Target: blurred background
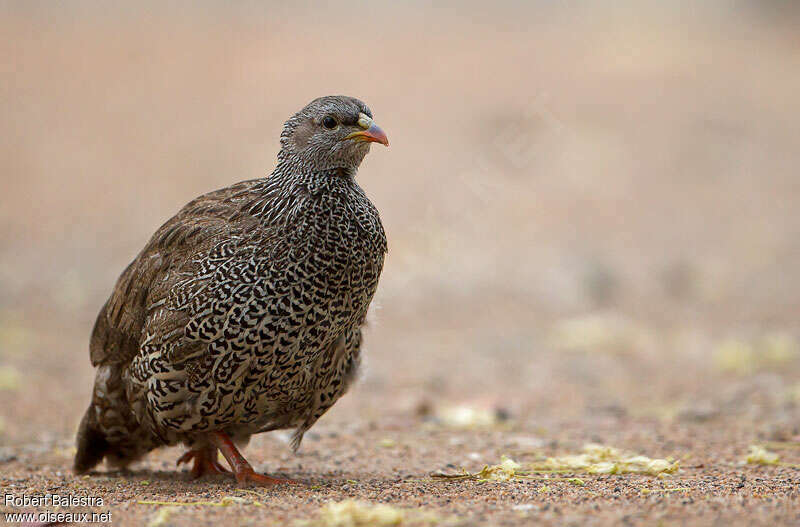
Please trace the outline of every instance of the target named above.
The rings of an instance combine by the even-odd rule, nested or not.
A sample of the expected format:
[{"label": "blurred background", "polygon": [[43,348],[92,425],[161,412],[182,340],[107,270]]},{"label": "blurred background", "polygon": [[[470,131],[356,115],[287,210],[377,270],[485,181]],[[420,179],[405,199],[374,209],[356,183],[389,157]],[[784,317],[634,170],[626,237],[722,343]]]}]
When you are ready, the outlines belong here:
[{"label": "blurred background", "polygon": [[96,315],[121,272],[160,224],[200,193],[271,173],[283,121],[316,96],[345,93],[365,100],[392,142],[390,149],[372,148],[358,179],[381,213],[390,247],[368,338],[368,358],[363,382],[320,422],[322,432],[362,419],[382,428],[435,414],[445,407],[486,411],[540,430],[558,430],[571,421],[588,437],[603,418],[622,428],[632,419],[658,423],[709,423],[729,436],[789,437],[800,432],[800,212],[800,9],[791,1],[547,2],[352,2],[325,7],[303,2],[288,7],[277,2],[1,2],[0,17],[0,444],[64,446],[57,462],[67,469],[74,430],[89,398],[93,376],[87,342]]}]

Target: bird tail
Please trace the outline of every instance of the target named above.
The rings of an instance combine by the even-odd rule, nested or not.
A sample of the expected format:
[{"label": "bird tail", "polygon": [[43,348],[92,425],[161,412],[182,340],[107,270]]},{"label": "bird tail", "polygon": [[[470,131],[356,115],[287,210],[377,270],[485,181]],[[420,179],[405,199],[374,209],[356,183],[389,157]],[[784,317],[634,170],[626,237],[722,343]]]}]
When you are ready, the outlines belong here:
[{"label": "bird tail", "polygon": [[105,436],[93,421],[94,413],[94,407],[90,405],[83,417],[79,426],[77,437],[77,452],[74,460],[73,469],[77,474],[84,474],[96,466],[111,451],[111,445],[107,440]]},{"label": "bird tail", "polygon": [[86,473],[105,459],[110,466],[123,468],[159,445],[156,437],[138,423],[125,396],[121,368],[113,365],[103,365],[98,368],[92,400],[82,419],[77,432],[76,444],[77,450],[73,466],[74,471],[78,474]]}]

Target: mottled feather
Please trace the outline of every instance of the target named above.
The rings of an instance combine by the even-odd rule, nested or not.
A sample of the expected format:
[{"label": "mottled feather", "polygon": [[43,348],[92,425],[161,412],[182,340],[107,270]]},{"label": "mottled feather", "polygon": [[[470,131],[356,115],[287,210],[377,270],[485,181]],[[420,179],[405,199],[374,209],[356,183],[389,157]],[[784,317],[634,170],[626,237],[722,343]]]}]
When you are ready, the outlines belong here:
[{"label": "mottled feather", "polygon": [[[356,170],[370,146],[347,140],[345,135],[369,109],[360,101],[342,96],[317,99],[285,123],[278,165],[269,178],[246,181],[204,195],[190,202],[158,230],[122,275],[99,314],[90,341],[91,363],[98,368],[92,402],[79,430],[75,470],[85,471],[103,458],[122,466],[157,446],[182,442],[192,445],[204,432],[221,430],[244,441],[253,433],[281,428],[295,428],[293,447],[297,449],[305,431],[349,388],[360,362],[361,330],[383,266],[386,239],[377,211],[355,181]],[[332,115],[338,118],[336,131],[322,129],[320,118]],[[293,135],[296,129],[303,129],[299,142]]]}]

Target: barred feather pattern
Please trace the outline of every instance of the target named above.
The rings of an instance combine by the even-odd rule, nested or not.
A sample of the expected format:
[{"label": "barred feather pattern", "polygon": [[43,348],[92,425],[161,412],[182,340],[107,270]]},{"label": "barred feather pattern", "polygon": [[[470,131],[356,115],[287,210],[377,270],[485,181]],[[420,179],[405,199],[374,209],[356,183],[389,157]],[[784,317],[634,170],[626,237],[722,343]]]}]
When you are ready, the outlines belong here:
[{"label": "barred feather pattern", "polygon": [[[119,278],[113,292],[98,315],[90,342],[90,358],[97,370],[92,400],[79,427],[74,469],[82,474],[104,459],[122,467],[158,446],[183,442],[192,449],[207,446],[207,431],[223,431],[242,444],[261,431],[294,428],[292,447],[297,450],[305,432],[347,391],[359,367],[362,350],[362,328],[382,270],[387,244],[378,212],[355,181],[356,170],[369,150],[369,142],[351,141],[352,133],[371,125],[371,113],[364,103],[351,97],[328,96],[314,100],[285,122],[277,166],[268,178],[244,181],[194,199],[159,229]],[[322,125],[325,117],[335,116],[334,126]]]},{"label": "barred feather pattern", "polygon": [[[156,232],[152,240],[120,278],[117,289],[99,315],[92,341],[92,360],[99,367],[90,419],[109,439],[128,449],[119,456],[132,459],[157,446],[182,442],[189,444],[203,431],[224,430],[241,441],[260,431],[294,427],[293,448],[298,448],[304,433],[347,391],[359,366],[362,340],[361,330],[383,266],[387,240],[377,211],[355,181],[353,168],[300,173],[281,163],[269,178],[244,182],[196,199]],[[127,330],[142,326],[137,338]]]}]

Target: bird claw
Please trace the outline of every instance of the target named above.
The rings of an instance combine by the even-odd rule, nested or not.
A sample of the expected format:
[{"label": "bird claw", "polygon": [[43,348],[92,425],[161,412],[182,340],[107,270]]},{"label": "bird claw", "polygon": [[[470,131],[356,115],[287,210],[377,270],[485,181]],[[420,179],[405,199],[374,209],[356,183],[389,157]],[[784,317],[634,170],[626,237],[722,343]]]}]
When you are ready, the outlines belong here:
[{"label": "bird claw", "polygon": [[189,461],[193,459],[197,456],[198,452],[194,450],[190,450],[190,451],[185,452],[181,457],[177,459],[176,464],[176,466],[179,466],[184,463],[188,463]]},{"label": "bird claw", "polygon": [[201,449],[196,449],[185,452],[176,462],[176,467],[193,459],[194,463],[190,471],[194,479],[198,478],[205,475],[227,474],[231,473],[216,460],[217,453],[215,448],[212,455],[211,451]]},{"label": "bird claw", "polygon": [[282,484],[296,485],[300,485],[301,483],[295,480],[284,478],[278,478],[258,473],[252,470],[243,470],[235,474],[236,479],[238,484],[253,484],[259,486],[270,486]]}]

